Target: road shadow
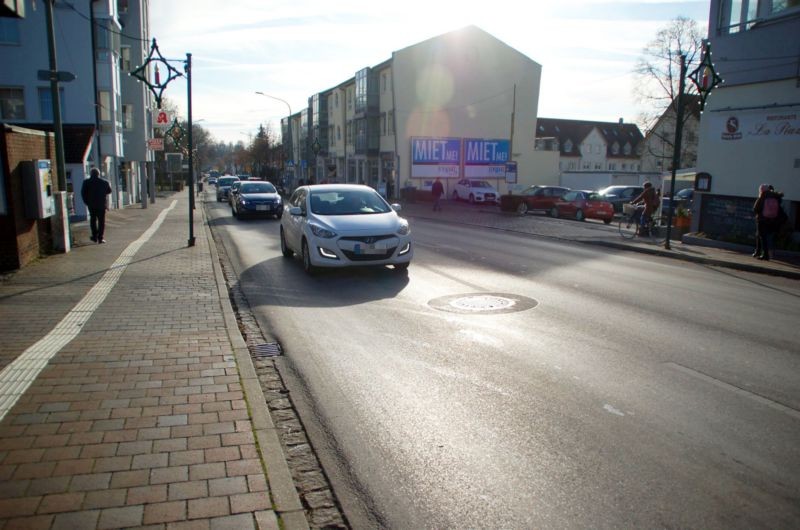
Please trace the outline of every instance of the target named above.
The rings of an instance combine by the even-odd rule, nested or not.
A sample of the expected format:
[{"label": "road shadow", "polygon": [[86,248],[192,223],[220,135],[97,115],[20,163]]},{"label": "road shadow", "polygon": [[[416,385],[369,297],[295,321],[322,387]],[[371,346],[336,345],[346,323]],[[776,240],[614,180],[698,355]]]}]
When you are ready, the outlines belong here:
[{"label": "road shadow", "polygon": [[397,270],[389,266],[377,267],[355,267],[331,269],[322,269],[313,275],[308,275],[303,269],[301,260],[296,256],[292,258],[278,257],[266,260],[243,271],[238,278],[239,284],[251,306],[308,307],[329,308],[351,306],[375,301],[395,298],[409,283],[408,272]]}]

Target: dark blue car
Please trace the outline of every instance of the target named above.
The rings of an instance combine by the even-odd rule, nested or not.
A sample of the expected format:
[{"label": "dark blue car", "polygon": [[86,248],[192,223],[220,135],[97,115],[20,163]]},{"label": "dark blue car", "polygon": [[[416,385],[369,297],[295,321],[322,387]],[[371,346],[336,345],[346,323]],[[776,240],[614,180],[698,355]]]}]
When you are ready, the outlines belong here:
[{"label": "dark blue car", "polygon": [[248,217],[273,217],[280,220],[283,212],[283,200],[274,185],[268,182],[256,181],[242,181],[237,193],[233,196],[232,209],[233,216],[237,218]]}]

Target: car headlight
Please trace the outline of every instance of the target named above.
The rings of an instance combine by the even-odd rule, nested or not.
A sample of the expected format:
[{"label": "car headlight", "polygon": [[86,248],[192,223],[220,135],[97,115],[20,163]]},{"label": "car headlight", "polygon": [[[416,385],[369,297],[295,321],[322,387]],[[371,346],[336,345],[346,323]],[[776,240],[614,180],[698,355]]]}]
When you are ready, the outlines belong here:
[{"label": "car headlight", "polygon": [[243,198],[241,198],[240,201],[243,206],[247,204],[245,199]]},{"label": "car headlight", "polygon": [[404,236],[409,234],[410,232],[410,227],[408,223],[405,219],[401,219],[400,221],[400,225],[397,231],[398,234]]},{"label": "car headlight", "polygon": [[330,230],[315,224],[309,224],[313,234],[318,237],[329,239],[330,238],[336,237],[336,233]]}]

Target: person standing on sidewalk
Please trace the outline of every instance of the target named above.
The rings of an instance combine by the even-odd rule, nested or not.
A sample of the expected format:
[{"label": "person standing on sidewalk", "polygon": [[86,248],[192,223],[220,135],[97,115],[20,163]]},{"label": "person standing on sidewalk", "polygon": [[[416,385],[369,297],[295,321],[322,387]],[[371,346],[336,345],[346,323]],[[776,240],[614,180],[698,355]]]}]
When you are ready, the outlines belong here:
[{"label": "person standing on sidewalk", "polygon": [[775,192],[773,187],[768,184],[761,184],[759,187],[759,196],[755,202],[753,207],[756,223],[756,248],[753,256],[760,260],[770,260],[769,253],[770,249],[773,245],[774,234],[778,231],[783,221],[782,216],[786,214],[782,211],[781,205],[783,194]]},{"label": "person standing on sidewalk", "polygon": [[81,196],[89,211],[90,216],[91,240],[101,244],[107,242],[104,238],[105,220],[105,215],[107,208],[107,198],[112,192],[109,182],[101,177],[99,169],[93,167],[90,172],[90,178],[84,181],[81,190]]},{"label": "person standing on sidewalk", "polygon": [[444,188],[440,178],[437,177],[432,186],[431,190],[434,202],[433,207],[433,211],[442,211],[441,204],[440,205],[442,195],[444,194]]}]

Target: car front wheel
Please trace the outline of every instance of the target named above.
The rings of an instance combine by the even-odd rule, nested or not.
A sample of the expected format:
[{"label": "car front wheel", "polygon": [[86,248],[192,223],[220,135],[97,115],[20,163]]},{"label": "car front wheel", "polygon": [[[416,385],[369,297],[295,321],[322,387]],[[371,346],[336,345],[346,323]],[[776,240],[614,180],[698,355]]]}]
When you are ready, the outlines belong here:
[{"label": "car front wheel", "polygon": [[579,209],[576,211],[575,218],[577,221],[585,221],[585,216],[584,212],[580,209]]},{"label": "car front wheel", "polygon": [[452,200],[454,201],[458,201],[459,197],[457,191],[454,191],[452,195]]},{"label": "car front wheel", "polygon": [[528,204],[523,201],[518,205],[516,210],[519,215],[525,215],[528,211]]},{"label": "car front wheel", "polygon": [[558,218],[559,216],[559,212],[557,208],[556,207],[552,207],[550,211],[550,216],[554,218]]},{"label": "car front wheel", "polygon": [[313,276],[316,272],[316,267],[312,264],[308,246],[307,241],[303,240],[302,247],[302,255],[303,267],[306,273]]}]

